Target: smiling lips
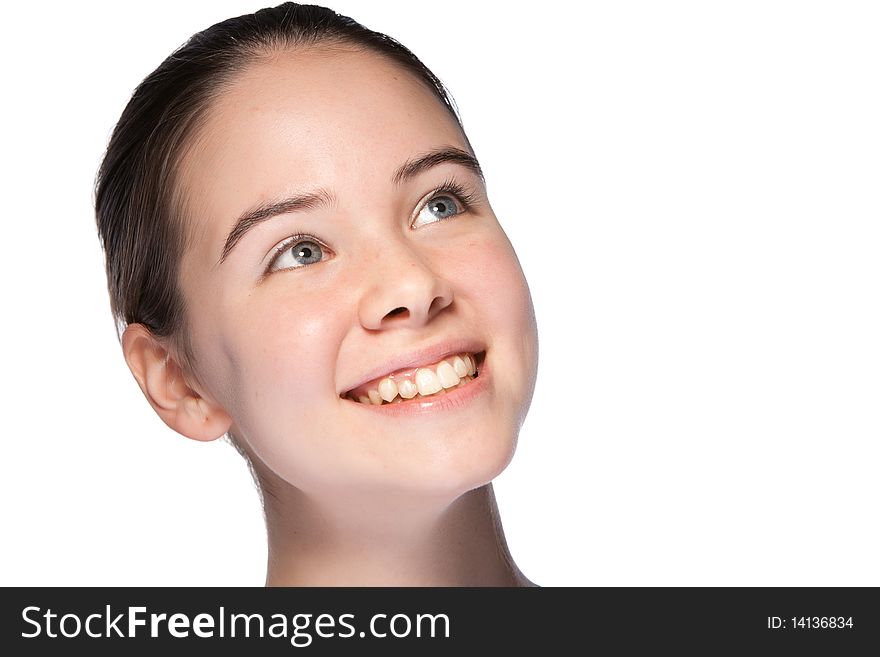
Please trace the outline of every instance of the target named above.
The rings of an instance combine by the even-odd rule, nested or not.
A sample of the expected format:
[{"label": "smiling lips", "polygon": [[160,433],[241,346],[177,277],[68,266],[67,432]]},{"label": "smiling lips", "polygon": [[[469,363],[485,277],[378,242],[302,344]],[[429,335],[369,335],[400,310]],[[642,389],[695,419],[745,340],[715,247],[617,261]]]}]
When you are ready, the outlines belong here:
[{"label": "smiling lips", "polygon": [[412,370],[389,375],[366,383],[346,393],[343,397],[364,404],[382,405],[384,403],[397,403],[417,397],[421,398],[444,393],[448,390],[463,386],[478,376],[477,366],[483,354],[474,354],[463,353],[447,357],[432,365],[428,365]]}]

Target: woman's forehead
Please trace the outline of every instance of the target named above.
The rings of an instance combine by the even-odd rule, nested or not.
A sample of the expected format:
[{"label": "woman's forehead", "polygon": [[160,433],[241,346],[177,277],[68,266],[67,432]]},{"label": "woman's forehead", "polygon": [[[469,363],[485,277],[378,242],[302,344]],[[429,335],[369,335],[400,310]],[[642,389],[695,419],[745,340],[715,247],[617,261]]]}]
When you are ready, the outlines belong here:
[{"label": "woman's forehead", "polygon": [[360,146],[384,151],[382,146],[458,136],[458,126],[433,92],[413,74],[378,54],[348,51],[324,53],[307,51],[278,57],[251,66],[215,101],[203,126],[201,142],[207,154],[215,153],[228,158],[230,151],[290,155],[294,147],[309,159],[333,147],[346,150]]},{"label": "woman's forehead", "polygon": [[469,150],[460,128],[436,95],[412,73],[376,53],[348,50],[286,52],[248,66],[214,101],[181,167],[182,187],[212,206],[216,200],[222,207],[261,200],[257,197],[308,186],[343,187],[376,174],[386,178],[407,158],[443,144]]}]

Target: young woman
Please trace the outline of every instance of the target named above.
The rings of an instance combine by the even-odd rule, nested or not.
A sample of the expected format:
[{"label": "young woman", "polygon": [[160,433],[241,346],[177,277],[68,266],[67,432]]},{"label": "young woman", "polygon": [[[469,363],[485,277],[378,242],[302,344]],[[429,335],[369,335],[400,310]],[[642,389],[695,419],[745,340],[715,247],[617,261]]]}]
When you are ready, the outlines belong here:
[{"label": "young woman", "polygon": [[205,441],[227,436],[247,459],[261,491],[268,533],[267,585],[532,585],[509,556],[490,483],[509,463],[533,394],[538,358],[537,330],[530,294],[516,256],[489,204],[480,166],[442,83],[409,51],[394,40],[322,7],[287,4],[217,24],[191,38],[140,84],[116,126],[98,177],[95,212],[105,253],[111,305],[122,330],[123,354],[145,397],[165,423],[186,437]]}]

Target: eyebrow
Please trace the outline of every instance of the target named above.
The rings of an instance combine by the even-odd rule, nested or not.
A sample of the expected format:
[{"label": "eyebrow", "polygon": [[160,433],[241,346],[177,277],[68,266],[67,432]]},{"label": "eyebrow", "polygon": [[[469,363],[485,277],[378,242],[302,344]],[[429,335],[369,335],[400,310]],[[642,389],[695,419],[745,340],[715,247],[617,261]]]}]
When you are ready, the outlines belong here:
[{"label": "eyebrow", "polygon": [[[234,247],[250,229],[266,220],[279,215],[302,210],[312,210],[320,207],[333,205],[337,198],[330,192],[322,187],[312,192],[298,194],[276,201],[260,204],[240,215],[225,242],[218,264],[222,264]],[[391,179],[393,184],[399,185],[416,177],[425,171],[444,163],[452,163],[464,166],[484,181],[484,176],[478,160],[468,152],[452,147],[448,147],[433,150],[407,161],[396,170]]]},{"label": "eyebrow", "polygon": [[484,181],[484,177],[480,165],[474,156],[460,149],[449,147],[434,150],[406,162],[398,168],[392,177],[392,181],[396,186],[415,177],[426,170],[444,163],[450,162],[462,165],[469,169]]}]

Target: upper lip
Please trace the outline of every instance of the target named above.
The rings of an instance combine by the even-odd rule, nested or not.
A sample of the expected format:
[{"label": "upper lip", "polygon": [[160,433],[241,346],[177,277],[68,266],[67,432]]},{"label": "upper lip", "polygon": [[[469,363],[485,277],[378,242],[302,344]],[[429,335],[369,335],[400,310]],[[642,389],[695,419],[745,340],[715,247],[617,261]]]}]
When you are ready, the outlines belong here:
[{"label": "upper lip", "polygon": [[461,338],[445,340],[431,345],[404,353],[400,353],[400,350],[393,350],[380,364],[363,375],[358,382],[340,391],[340,396],[380,377],[402,370],[411,369],[435,363],[449,356],[464,353],[475,354],[485,350],[485,343],[474,339]]}]

